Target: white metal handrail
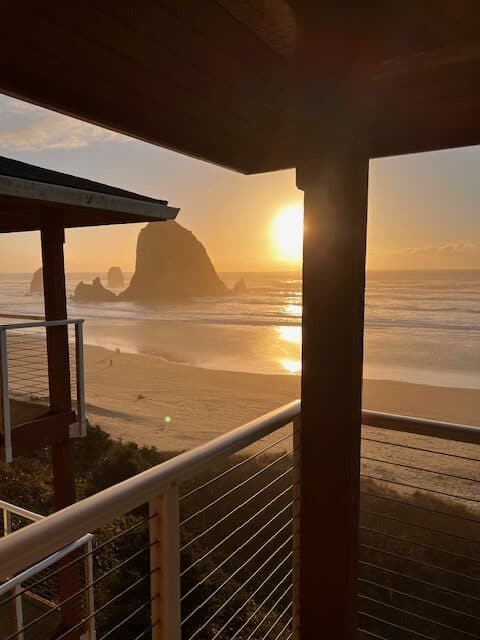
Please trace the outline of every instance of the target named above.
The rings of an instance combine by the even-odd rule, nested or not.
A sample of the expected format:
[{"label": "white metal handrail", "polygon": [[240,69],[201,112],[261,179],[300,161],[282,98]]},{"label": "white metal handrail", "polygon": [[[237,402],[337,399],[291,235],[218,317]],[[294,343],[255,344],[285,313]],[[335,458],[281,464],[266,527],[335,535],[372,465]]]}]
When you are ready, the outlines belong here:
[{"label": "white metal handrail", "polygon": [[19,319],[37,321],[43,321],[45,320],[44,316],[29,314],[31,315],[23,314],[16,314],[4,313],[0,313],[0,317],[2,318],[13,319]]},{"label": "white metal handrail", "polygon": [[[7,514],[14,514],[19,516],[31,522],[35,522],[44,518],[44,516],[10,503],[4,500],[0,500],[0,510],[2,510],[4,514],[4,519]],[[4,535],[6,535],[5,532],[7,528],[4,528]]]},{"label": "white metal handrail", "polygon": [[[45,330],[45,334],[49,327],[74,326],[75,369],[78,427],[76,435],[86,436],[85,393],[83,339],[83,319],[66,319],[53,321],[32,321],[17,323],[0,324],[0,423],[3,440],[3,445],[6,461],[10,462],[13,456],[12,437],[12,420],[10,403],[11,395],[11,380],[12,374],[9,359],[11,355],[9,336],[17,332],[21,333],[30,330]],[[27,379],[31,363],[26,356],[21,356],[22,374],[21,381],[25,380],[25,385],[29,385]],[[42,366],[45,371],[45,377],[48,373],[46,359]],[[47,355],[45,351],[45,359]]]},{"label": "white metal handrail", "polygon": [[[14,604],[15,623],[17,628],[17,640],[23,640],[24,636],[22,629],[24,620],[22,594],[23,592],[30,593],[24,589],[24,584],[75,551],[83,547],[87,549],[85,561],[85,579],[88,585],[93,582],[93,566],[91,560],[94,536],[88,533],[61,549],[29,567],[0,584],[0,597],[13,593],[15,597]],[[0,509],[3,513],[4,538],[12,535],[11,524],[11,516],[16,515],[31,523],[42,521],[46,517],[3,500],[0,500]],[[93,586],[86,589],[87,601],[87,615],[94,612],[94,595]],[[89,621],[88,629],[89,633],[89,640],[95,640],[96,633],[94,616]]]},{"label": "white metal handrail", "polygon": [[52,566],[78,549],[86,545],[90,550],[90,546],[94,538],[93,534],[86,534],[69,545],[52,554],[46,558],[17,574],[12,578],[0,584],[0,597],[17,587],[21,587],[23,583],[35,576],[42,571]]},{"label": "white metal handrail", "polygon": [[[0,324],[0,330],[5,329],[5,330],[33,328],[44,327],[65,326],[70,325],[74,325],[78,323],[82,323],[85,321],[82,319],[64,319],[60,320],[44,321],[46,320],[11,324],[11,323]],[[0,316],[3,317],[9,317],[7,316]]]},{"label": "white metal handrail", "polygon": [[[160,619],[162,630],[151,637],[179,640],[181,624],[188,623],[201,607],[209,603],[209,596],[180,622],[180,552],[261,493],[289,471],[283,471],[272,480],[270,474],[264,487],[240,495],[239,507],[234,501],[228,505],[225,515],[203,520],[206,511],[237,490],[243,491],[249,482],[260,475],[262,471],[256,471],[245,479],[234,483],[235,490],[222,488],[220,496],[197,508],[193,516],[179,518],[179,503],[204,487],[210,487],[213,480],[208,478],[179,498],[179,483],[193,478],[197,472],[204,472],[230,455],[237,453],[294,421],[294,432],[298,434],[301,401],[295,401],[257,419],[191,451],[182,454],[48,517],[0,541],[0,578],[17,574],[39,560],[56,553],[87,533],[99,529],[116,518],[148,503],[150,507],[148,521],[150,536],[150,571],[139,580],[151,579],[150,593],[152,608],[151,619],[154,626]],[[364,411],[361,416],[364,426],[451,440],[456,442],[480,444],[480,429],[476,427],[375,412]],[[204,583],[246,546],[238,542],[221,556],[195,587]],[[207,555],[226,542],[247,524],[251,526],[255,517],[253,513],[232,524],[232,531],[210,546]],[[179,530],[194,517],[201,517],[201,533],[191,533],[188,541],[180,548]],[[265,505],[256,507],[258,513],[265,511],[290,489],[285,489],[272,498],[275,493],[265,495]],[[192,637],[201,632],[210,619],[230,603],[230,595],[212,615],[208,610],[207,617]],[[276,516],[271,516],[263,527],[257,528],[260,533],[280,515],[292,508],[292,502],[287,502]],[[280,461],[290,464],[287,454],[277,456],[273,462],[263,462],[263,470],[267,471]],[[236,567],[219,586],[227,583],[248,564],[248,557],[244,557],[244,562]],[[230,469],[241,469],[249,457],[236,462]],[[199,555],[183,572],[196,565],[205,556]],[[398,460],[386,462],[409,468],[407,463]],[[292,610],[290,602],[278,619]],[[221,469],[216,478],[223,478],[230,470],[225,471]],[[195,590],[191,587],[182,597],[188,596]],[[427,473],[443,473],[442,469],[438,472],[418,469]],[[389,482],[389,477],[381,476],[381,482]],[[261,545],[251,556],[264,550]],[[282,528],[291,526],[291,518]],[[291,535],[284,544],[291,545]],[[364,440],[377,442],[368,436]],[[132,557],[142,552],[141,547]],[[433,452],[440,455],[448,455],[441,452]],[[286,628],[292,623],[289,618]]]},{"label": "white metal handrail", "polygon": [[433,420],[394,414],[371,411],[362,411],[362,425],[369,426],[394,431],[420,435],[470,444],[480,444],[480,427]]},{"label": "white metal handrail", "polygon": [[[239,451],[290,422],[300,414],[300,401],[297,400],[252,421],[192,450],[186,452],[49,516],[44,520],[13,534],[7,539],[0,541],[0,578],[8,576],[35,562],[39,557],[43,557],[69,544],[72,540],[98,528],[106,522],[143,504],[170,486],[193,476],[196,471],[223,457]],[[468,442],[480,443],[480,428],[471,426],[399,416],[391,414],[364,411],[361,416],[364,424],[386,429],[393,429],[443,438],[464,442],[468,434]]]},{"label": "white metal handrail", "polygon": [[153,499],[171,486],[194,475],[196,471],[224,457],[237,452],[293,421],[300,413],[300,401],[297,400],[254,420],[194,449],[181,454],[165,462],[100,492],[49,516],[45,519],[30,526],[28,531],[21,530],[0,541],[0,579],[10,576],[57,550],[67,546],[71,541],[99,528],[109,521]]}]

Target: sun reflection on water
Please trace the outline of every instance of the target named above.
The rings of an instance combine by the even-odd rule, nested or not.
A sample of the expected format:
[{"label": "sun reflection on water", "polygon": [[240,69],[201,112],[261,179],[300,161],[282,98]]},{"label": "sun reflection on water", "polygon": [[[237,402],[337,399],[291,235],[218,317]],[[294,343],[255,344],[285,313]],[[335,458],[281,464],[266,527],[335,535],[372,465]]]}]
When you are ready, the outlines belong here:
[{"label": "sun reflection on water", "polygon": [[283,359],[278,360],[282,366],[288,373],[292,374],[296,374],[300,373],[301,369],[301,361],[292,359],[283,358]]},{"label": "sun reflection on water", "polygon": [[301,343],[302,335],[301,326],[277,326],[276,329],[280,338],[285,341],[291,343],[298,345],[302,344]]},{"label": "sun reflection on water", "polygon": [[277,334],[283,344],[282,351],[282,357],[278,358],[278,361],[283,370],[291,374],[299,374],[301,371],[300,347],[302,339],[302,330],[300,326],[283,325],[285,326],[277,326],[276,329]]},{"label": "sun reflection on water", "polygon": [[302,313],[302,304],[297,304],[292,303],[284,305],[283,312],[288,316],[301,317]]}]

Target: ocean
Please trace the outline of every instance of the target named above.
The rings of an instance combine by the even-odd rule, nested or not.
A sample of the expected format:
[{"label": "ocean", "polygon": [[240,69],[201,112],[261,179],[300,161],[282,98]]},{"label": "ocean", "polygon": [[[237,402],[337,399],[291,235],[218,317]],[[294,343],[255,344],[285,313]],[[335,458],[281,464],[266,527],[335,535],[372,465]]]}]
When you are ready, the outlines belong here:
[{"label": "ocean", "polygon": [[[129,352],[154,355],[173,362],[220,370],[296,375],[300,373],[301,327],[301,281],[298,273],[220,273],[228,287],[244,275],[248,290],[246,294],[218,299],[200,299],[182,304],[146,306],[131,303],[77,304],[69,301],[69,316],[86,318],[85,339],[87,343]],[[480,271],[384,272],[367,273],[364,377],[371,379],[385,379],[424,384],[465,388],[480,388]],[[0,311],[12,314],[42,314],[42,297],[27,295],[32,274],[0,274]],[[67,281],[69,295],[81,279],[90,282],[96,274],[69,273]]]}]

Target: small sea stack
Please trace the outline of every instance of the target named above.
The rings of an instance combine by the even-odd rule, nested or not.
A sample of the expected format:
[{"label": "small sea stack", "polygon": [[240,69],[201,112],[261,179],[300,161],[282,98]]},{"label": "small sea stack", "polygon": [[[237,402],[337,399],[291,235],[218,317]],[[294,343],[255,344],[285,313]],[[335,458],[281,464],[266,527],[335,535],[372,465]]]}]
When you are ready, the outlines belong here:
[{"label": "small sea stack", "polygon": [[247,292],[247,288],[246,283],[244,278],[242,277],[234,284],[233,289],[233,293],[236,294],[242,294]]},{"label": "small sea stack", "polygon": [[109,269],[107,276],[107,285],[108,287],[116,289],[124,287],[125,281],[123,273],[120,267],[114,266]]},{"label": "small sea stack", "polygon": [[72,298],[74,302],[109,302],[116,301],[118,298],[116,294],[103,286],[99,277],[96,277],[93,281],[91,285],[81,281],[76,288]]}]

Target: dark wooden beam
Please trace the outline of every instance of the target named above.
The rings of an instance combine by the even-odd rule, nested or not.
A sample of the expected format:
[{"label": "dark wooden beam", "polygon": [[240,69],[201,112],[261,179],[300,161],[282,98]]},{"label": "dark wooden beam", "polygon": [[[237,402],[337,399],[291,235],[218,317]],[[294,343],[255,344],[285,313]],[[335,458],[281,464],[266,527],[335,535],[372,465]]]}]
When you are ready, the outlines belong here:
[{"label": "dark wooden beam", "polygon": [[[67,319],[67,312],[64,255],[64,229],[62,216],[58,213],[41,231],[45,312],[46,321]],[[70,368],[69,359],[68,330],[66,326],[47,327],[47,345],[50,403],[52,414],[63,414],[71,412]],[[59,510],[75,502],[75,482],[72,449],[68,427],[66,425],[63,441],[52,443],[51,450],[55,508]],[[73,627],[78,623],[81,614],[79,601],[71,596],[81,589],[82,566],[75,563],[62,569],[63,565],[68,565],[76,557],[72,554],[60,562],[59,585],[60,602],[67,602],[61,609],[62,623],[66,629]],[[81,626],[67,636],[73,640],[81,637],[83,630]]]},{"label": "dark wooden beam", "polygon": [[75,412],[71,411],[61,414],[49,415],[35,420],[31,422],[18,425],[12,430],[12,441],[13,455],[18,456],[32,453],[41,449],[55,444],[59,444],[65,442],[65,433],[71,424],[75,422]]},{"label": "dark wooden beam", "polygon": [[[65,272],[63,247],[64,243],[64,237],[63,218],[58,214],[52,214],[49,224],[41,228],[41,237],[43,272],[45,316],[46,321],[65,320],[67,315]],[[69,362],[68,331],[66,326],[47,327],[47,341],[50,405],[53,413],[61,413],[71,410],[70,367]],[[60,508],[67,505],[62,504]]]},{"label": "dark wooden beam", "polygon": [[[355,22],[349,26],[330,14],[330,37],[319,44],[307,15],[301,28],[298,57],[300,127],[297,145],[297,184],[304,192],[302,404],[301,428],[298,436],[300,487],[300,528],[298,537],[297,622],[299,640],[309,640],[318,637],[352,640],[357,636],[356,596],[358,555],[362,364],[368,177],[368,122],[369,118],[368,79],[362,72],[368,65],[351,66],[353,60],[361,62],[361,55],[345,57],[337,52],[354,32]],[[320,83],[312,59],[320,52],[326,61],[325,80]]]},{"label": "dark wooden beam", "polygon": [[380,81],[390,78],[397,78],[402,75],[418,74],[419,72],[435,70],[442,67],[474,62],[480,62],[480,42],[476,42],[463,43],[429,51],[425,51],[407,56],[386,60],[379,64],[374,76],[376,81]]}]

